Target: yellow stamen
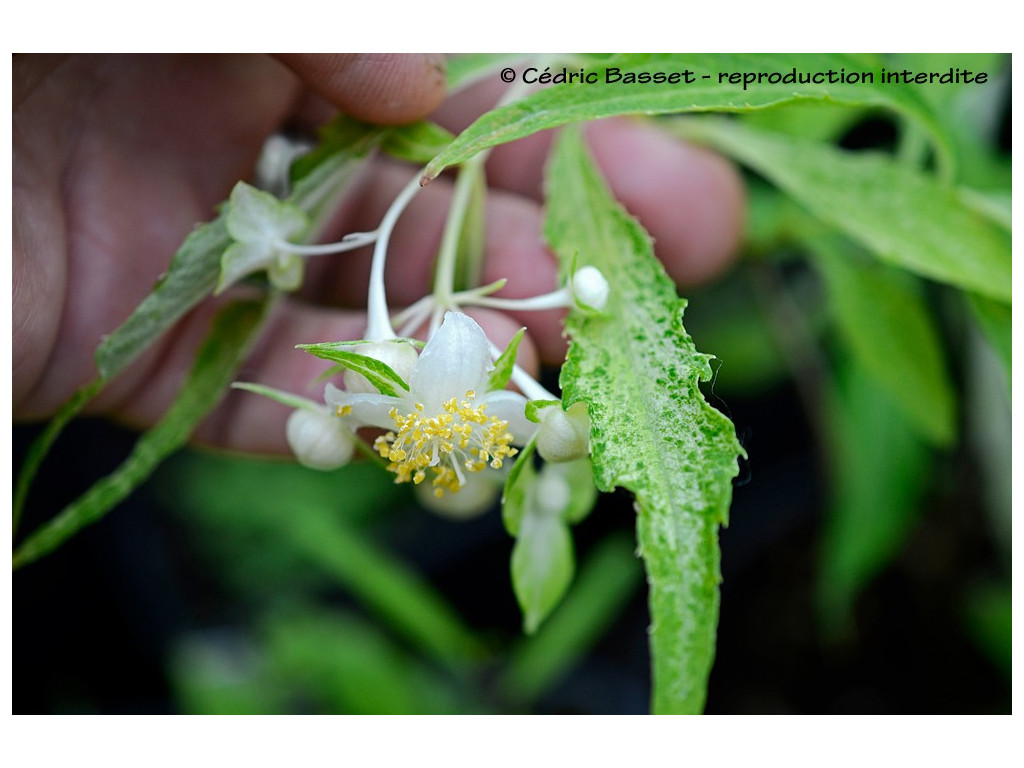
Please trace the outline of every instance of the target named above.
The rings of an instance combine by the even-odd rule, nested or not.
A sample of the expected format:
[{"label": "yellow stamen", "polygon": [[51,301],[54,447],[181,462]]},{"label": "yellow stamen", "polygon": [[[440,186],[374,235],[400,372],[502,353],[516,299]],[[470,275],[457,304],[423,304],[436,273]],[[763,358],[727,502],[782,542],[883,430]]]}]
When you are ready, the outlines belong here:
[{"label": "yellow stamen", "polygon": [[465,481],[461,471],[478,472],[488,467],[500,468],[504,459],[512,457],[519,452],[510,445],[514,436],[507,430],[509,422],[485,414],[486,404],[474,406],[475,392],[469,389],[463,402],[453,398],[443,403],[441,412],[433,416],[425,416],[423,404],[415,403],[413,412],[402,416],[394,407],[389,413],[397,429],[377,438],[373,446],[381,457],[389,460],[389,470],[396,474],[396,482],[422,483],[428,469],[432,470],[435,496],[442,497],[446,491],[456,494]]}]

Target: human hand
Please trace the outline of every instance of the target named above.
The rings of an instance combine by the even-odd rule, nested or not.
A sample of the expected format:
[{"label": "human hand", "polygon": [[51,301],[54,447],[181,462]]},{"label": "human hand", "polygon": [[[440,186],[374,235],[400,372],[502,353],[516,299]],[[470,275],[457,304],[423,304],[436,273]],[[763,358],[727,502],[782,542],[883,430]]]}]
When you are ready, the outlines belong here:
[{"label": "human hand", "polygon": [[[16,57],[14,68],[14,417],[47,416],[95,373],[91,357],[101,336],[114,330],[146,295],[186,234],[251,170],[265,138],[283,124],[330,113],[308,95],[313,90],[350,115],[374,122],[400,122],[428,115],[444,96],[439,60],[416,56],[307,55],[286,57]],[[670,274],[685,285],[708,278],[728,264],[740,234],[742,191],[736,172],[721,159],[628,122],[611,121],[591,126],[588,138],[614,192],[651,232]],[[296,343],[361,337],[370,257],[368,251],[310,260],[306,289],[278,305],[242,374],[245,379],[306,394],[323,363],[293,349]],[[538,135],[496,150],[489,161],[486,281],[508,277],[503,297],[541,294],[555,288],[556,267],[541,238],[540,178],[549,136]],[[173,399],[218,302],[210,301],[195,310],[159,343],[109,385],[90,410],[140,427],[154,423]],[[429,292],[429,277],[450,196],[450,181],[441,177],[423,191],[404,214],[391,241],[387,280],[392,306],[402,306]],[[216,445],[255,452],[285,452],[284,425],[288,410],[265,399],[234,392],[204,423],[197,438]],[[334,224],[338,233],[372,229],[414,170],[382,158],[375,162],[344,203]],[[526,321],[534,343],[521,346],[520,363],[529,370],[540,358],[558,363],[564,351],[557,312],[534,313],[522,319],[484,310],[473,313],[499,347]],[[487,84],[450,100],[434,116],[449,128],[462,128],[496,101],[495,85]]]}]

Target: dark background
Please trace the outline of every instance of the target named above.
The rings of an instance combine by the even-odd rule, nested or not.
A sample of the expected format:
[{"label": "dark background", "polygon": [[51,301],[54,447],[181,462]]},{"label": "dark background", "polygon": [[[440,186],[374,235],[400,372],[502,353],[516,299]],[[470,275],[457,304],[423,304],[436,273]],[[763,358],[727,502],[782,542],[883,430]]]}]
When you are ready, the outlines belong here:
[{"label": "dark background", "polygon": [[[977,481],[965,456],[944,459],[963,492],[933,500],[898,559],[875,580],[858,601],[854,635],[839,643],[823,640],[812,600],[822,493],[813,445],[794,392],[784,386],[764,397],[715,404],[727,408],[751,458],[738,477],[729,527],[722,532],[722,607],[717,658],[711,678],[707,711],[711,713],[998,713],[1011,711],[1009,677],[973,644],[961,612],[963,595],[978,579],[996,575],[994,546],[977,522]],[[205,628],[248,625],[247,608],[217,580],[217,565],[196,556],[191,521],[163,506],[149,484],[53,554],[13,574],[13,704],[15,713],[178,713],[167,675],[167,655],[184,632]],[[509,540],[496,509],[478,520],[455,524],[414,509],[395,515],[379,532],[386,545],[409,559],[451,600],[471,626],[514,637],[521,621],[508,580]],[[639,590],[609,632],[540,703],[535,711],[551,713],[645,713],[649,695],[645,594]],[[117,464],[131,448],[135,435],[98,420],[73,422],[46,462],[30,498],[22,530],[30,531]],[[632,531],[633,512],[626,494],[607,495],[575,534],[581,557],[612,530]],[[36,427],[14,428],[15,456],[21,456]],[[345,594],[328,597],[345,605]]]}]

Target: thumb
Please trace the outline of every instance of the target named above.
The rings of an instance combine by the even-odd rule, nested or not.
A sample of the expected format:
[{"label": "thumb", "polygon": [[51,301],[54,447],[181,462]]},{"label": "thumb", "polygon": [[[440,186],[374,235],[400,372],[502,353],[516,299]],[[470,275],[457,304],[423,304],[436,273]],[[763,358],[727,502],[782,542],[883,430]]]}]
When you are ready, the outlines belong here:
[{"label": "thumb", "polygon": [[398,124],[424,117],[440,105],[445,95],[445,57],[441,54],[278,54],[277,58],[299,76],[307,86],[347,114],[364,121],[383,124]]}]

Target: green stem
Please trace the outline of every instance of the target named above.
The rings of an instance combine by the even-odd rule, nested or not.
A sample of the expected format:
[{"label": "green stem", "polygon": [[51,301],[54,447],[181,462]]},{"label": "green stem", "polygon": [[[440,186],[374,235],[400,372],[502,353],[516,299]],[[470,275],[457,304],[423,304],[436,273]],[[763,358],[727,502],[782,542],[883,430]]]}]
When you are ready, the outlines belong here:
[{"label": "green stem", "polygon": [[80,388],[62,407],[28,449],[18,477],[13,500],[12,521],[12,538],[17,532],[26,498],[38,469],[53,443],[67,424],[104,386],[105,380],[99,376],[92,381]]},{"label": "green stem", "polygon": [[455,185],[453,197],[446,221],[439,252],[433,290],[435,301],[440,306],[452,305],[458,247],[462,234],[473,190],[477,182],[477,175],[483,173],[483,165],[489,153],[484,151],[467,161],[460,170]]}]

